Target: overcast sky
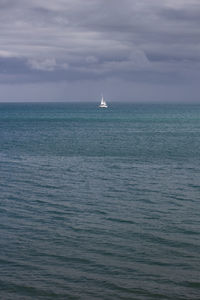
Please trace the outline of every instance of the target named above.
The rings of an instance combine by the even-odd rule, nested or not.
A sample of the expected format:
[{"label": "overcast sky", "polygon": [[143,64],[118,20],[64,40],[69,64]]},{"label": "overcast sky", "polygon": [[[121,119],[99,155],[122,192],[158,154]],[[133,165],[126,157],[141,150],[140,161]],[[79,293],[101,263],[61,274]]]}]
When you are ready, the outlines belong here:
[{"label": "overcast sky", "polygon": [[40,0],[0,0],[0,101],[98,101],[102,91],[109,101],[195,101],[200,102],[200,0]]}]

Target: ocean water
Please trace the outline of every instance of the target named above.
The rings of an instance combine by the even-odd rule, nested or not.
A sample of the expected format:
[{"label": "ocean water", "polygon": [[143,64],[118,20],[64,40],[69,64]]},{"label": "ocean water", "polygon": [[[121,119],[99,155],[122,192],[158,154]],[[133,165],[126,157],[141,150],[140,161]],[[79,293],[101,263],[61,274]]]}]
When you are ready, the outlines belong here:
[{"label": "ocean water", "polygon": [[61,299],[168,299],[200,299],[200,105],[166,104],[123,104],[111,103],[107,110],[97,109],[96,104],[82,103],[11,104],[0,104],[0,299],[6,300]]}]

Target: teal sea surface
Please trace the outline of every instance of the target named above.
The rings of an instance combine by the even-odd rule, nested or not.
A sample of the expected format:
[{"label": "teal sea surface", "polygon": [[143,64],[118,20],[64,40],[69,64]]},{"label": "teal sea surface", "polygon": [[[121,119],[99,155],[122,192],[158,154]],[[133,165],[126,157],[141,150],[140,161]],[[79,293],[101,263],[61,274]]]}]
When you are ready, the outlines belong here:
[{"label": "teal sea surface", "polygon": [[169,299],[173,300],[192,299],[200,299],[200,104],[151,104],[109,103],[109,109],[99,109],[96,103],[15,103],[6,104],[1,102],[0,107],[0,300],[69,299],[128,299]]}]

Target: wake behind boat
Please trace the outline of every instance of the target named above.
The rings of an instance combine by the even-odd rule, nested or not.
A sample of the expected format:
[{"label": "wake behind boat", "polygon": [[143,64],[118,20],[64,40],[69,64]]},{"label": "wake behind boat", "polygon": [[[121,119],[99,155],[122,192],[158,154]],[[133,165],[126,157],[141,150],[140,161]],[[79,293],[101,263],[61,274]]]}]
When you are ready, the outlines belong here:
[{"label": "wake behind boat", "polygon": [[103,97],[103,96],[102,94],[101,104],[100,102],[99,108],[107,108],[108,106],[106,102]]}]

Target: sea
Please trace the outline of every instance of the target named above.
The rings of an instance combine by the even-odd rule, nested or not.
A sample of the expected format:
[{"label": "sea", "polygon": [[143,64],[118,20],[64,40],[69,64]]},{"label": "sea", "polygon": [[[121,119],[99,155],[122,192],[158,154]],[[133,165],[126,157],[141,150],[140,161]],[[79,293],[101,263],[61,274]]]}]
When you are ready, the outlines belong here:
[{"label": "sea", "polygon": [[68,299],[104,300],[133,299],[160,299],[183,300],[200,299],[200,104],[138,104],[112,102],[107,109],[99,109],[97,103],[0,103],[0,300]]}]

